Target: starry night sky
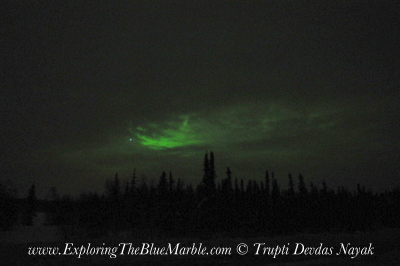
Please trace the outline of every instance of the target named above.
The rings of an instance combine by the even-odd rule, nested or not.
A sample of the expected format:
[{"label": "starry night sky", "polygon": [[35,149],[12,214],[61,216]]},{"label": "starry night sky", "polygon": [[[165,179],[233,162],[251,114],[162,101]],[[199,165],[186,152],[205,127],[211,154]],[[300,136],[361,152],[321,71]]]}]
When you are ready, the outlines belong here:
[{"label": "starry night sky", "polygon": [[318,185],[324,180],[332,189],[341,184],[353,190],[358,182],[376,191],[400,185],[400,103],[399,5],[394,1],[151,1],[28,1],[11,1],[5,3],[1,20],[1,153],[0,180],[10,179],[23,197],[32,183],[36,184],[39,195],[45,195],[50,186],[55,186],[59,192],[77,195],[84,191],[103,191],[105,180],[118,172],[121,179],[129,179],[134,169],[150,181],[156,182],[162,171],[172,171],[174,177],[197,185],[202,177],[202,163],[206,151],[214,151],[218,179],[225,177],[226,166],[231,168],[234,178],[263,180],[265,170],[273,171],[282,189],[287,187],[287,175],[302,173],[307,183],[311,181]]}]

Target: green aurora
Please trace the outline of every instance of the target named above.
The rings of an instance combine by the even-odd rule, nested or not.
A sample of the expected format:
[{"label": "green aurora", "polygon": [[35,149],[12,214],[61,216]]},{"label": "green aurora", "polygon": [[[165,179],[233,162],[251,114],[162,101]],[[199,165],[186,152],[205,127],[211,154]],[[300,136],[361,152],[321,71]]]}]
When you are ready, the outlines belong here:
[{"label": "green aurora", "polygon": [[287,137],[293,136],[302,137],[313,132],[318,132],[323,135],[337,123],[334,118],[336,112],[326,107],[298,112],[294,109],[272,105],[268,107],[256,105],[238,105],[213,112],[207,112],[178,115],[174,117],[170,116],[166,120],[134,128],[130,128],[130,132],[138,143],[143,146],[153,150],[162,150],[195,146],[218,147],[229,146],[238,144],[271,139],[281,137],[283,133]]},{"label": "green aurora", "polygon": [[162,125],[152,124],[153,128],[157,129],[161,128],[160,130],[161,132],[157,134],[147,135],[145,134],[147,130],[141,127],[136,127],[136,132],[132,130],[131,131],[138,139],[141,145],[157,150],[180,147],[193,145],[202,144],[203,142],[200,136],[194,131],[192,126],[189,122],[189,116],[180,116],[182,122],[171,122],[167,123],[169,127],[161,129]]}]

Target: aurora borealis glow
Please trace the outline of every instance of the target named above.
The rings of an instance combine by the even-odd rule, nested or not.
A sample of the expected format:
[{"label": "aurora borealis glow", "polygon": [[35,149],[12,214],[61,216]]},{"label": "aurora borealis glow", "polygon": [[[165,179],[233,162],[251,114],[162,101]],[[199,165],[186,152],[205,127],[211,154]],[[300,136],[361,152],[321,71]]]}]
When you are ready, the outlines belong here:
[{"label": "aurora borealis glow", "polygon": [[[168,127],[161,130],[160,134],[148,136],[146,133],[147,130],[140,127],[136,127],[136,131],[131,132],[138,138],[141,145],[148,147],[151,149],[156,149],[156,150],[169,148],[182,147],[199,144],[203,143],[202,141],[196,132],[193,130],[192,125],[189,125],[189,117],[182,117],[183,121],[179,123],[167,123]],[[156,129],[162,126],[153,124],[152,127]]]},{"label": "aurora borealis glow", "polygon": [[291,121],[297,124],[301,124],[297,130],[301,129],[304,132],[291,132],[291,134],[302,133],[311,130],[318,131],[329,128],[334,126],[335,122],[331,120],[334,112],[325,110],[303,111],[303,113],[298,113],[294,110],[284,109],[284,107],[272,106],[267,107],[261,106],[256,106],[254,104],[247,106],[238,106],[228,107],[222,110],[201,113],[188,115],[182,115],[175,118],[170,116],[168,120],[156,124],[151,122],[146,128],[139,126],[134,129],[130,129],[131,134],[135,136],[138,143],[148,148],[157,150],[162,149],[207,145],[213,147],[226,145],[227,140],[232,144],[251,141],[256,141],[273,137],[279,135],[283,123],[287,121]]},{"label": "aurora borealis glow", "polygon": [[95,5],[78,1],[41,5],[30,1],[9,4],[4,28],[5,38],[2,52],[5,65],[1,90],[2,142],[1,179],[13,179],[21,194],[35,181],[40,195],[45,195],[49,187],[55,186],[63,193],[77,194],[86,190],[103,191],[105,180],[118,172],[123,180],[130,176],[134,168],[151,183],[156,181],[162,171],[172,171],[175,177],[196,185],[200,180],[204,153],[211,150],[215,153],[217,176],[223,177],[227,166],[231,169],[233,178],[262,179],[265,170],[274,171],[283,189],[287,184],[286,173],[302,173],[307,182],[352,186],[358,183],[379,189],[399,185],[400,161],[399,121],[400,81],[397,17],[393,4],[365,3],[361,1],[335,1],[316,3],[301,1],[230,2],[217,1],[207,4],[196,1],[181,2],[169,1],[99,3]]}]

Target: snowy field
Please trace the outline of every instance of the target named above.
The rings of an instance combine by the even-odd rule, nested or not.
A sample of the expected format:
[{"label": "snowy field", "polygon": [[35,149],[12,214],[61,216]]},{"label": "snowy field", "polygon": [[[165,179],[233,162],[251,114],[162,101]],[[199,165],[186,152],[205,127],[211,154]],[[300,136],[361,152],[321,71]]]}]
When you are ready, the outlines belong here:
[{"label": "snowy field", "polygon": [[[61,229],[56,226],[41,226],[24,226],[8,231],[0,232],[0,265],[189,265],[265,265],[269,264],[280,265],[400,265],[400,229],[387,228],[372,232],[358,232],[351,234],[342,233],[336,234],[299,234],[288,236],[241,238],[232,238],[221,236],[215,236],[207,240],[191,238],[138,238],[127,232],[100,238],[92,238],[75,236],[74,238],[65,238]],[[178,242],[182,246],[191,246],[195,243],[201,243],[208,248],[215,247],[231,247],[231,255],[209,256],[194,256],[190,255],[182,256],[173,255],[143,256],[123,255],[113,259],[106,255],[97,255],[92,256],[84,255],[80,258],[74,255],[66,256],[51,255],[41,256],[28,256],[28,247],[59,247],[60,253],[64,251],[66,242],[73,243],[74,247],[86,246],[90,243],[98,247],[103,245],[113,247],[121,243],[131,243],[135,246],[139,246],[143,243],[152,243],[156,246],[165,246],[169,243],[175,246]],[[374,254],[365,256],[359,255],[353,259],[348,256],[315,256],[307,255],[292,256],[297,242],[305,246],[318,247],[322,243],[324,247],[334,247],[336,253],[340,248],[340,243],[349,243],[353,246],[367,247],[372,242]],[[256,251],[255,243],[265,243],[265,246],[273,247],[287,245],[289,242],[289,255],[278,255],[274,258],[268,255],[253,255]],[[239,243],[246,243],[249,248],[248,254],[243,256],[237,254],[236,248]]]}]

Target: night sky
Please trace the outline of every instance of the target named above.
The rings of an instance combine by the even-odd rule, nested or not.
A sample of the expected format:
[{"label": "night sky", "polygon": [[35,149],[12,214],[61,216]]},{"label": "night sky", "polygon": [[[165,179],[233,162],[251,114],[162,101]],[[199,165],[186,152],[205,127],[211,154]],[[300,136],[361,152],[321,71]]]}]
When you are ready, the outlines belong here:
[{"label": "night sky", "polygon": [[320,186],[323,180],[332,188],[342,185],[353,190],[358,182],[375,191],[400,186],[400,81],[399,4],[393,1],[150,1],[82,1],[12,1],[2,4],[1,29],[1,106],[1,152],[0,179],[12,181],[21,196],[25,196],[30,185],[35,182],[39,195],[45,196],[50,186],[55,186],[60,194],[78,195],[85,190],[103,192],[106,178],[112,179],[117,171],[121,180],[129,180],[135,167],[138,174],[155,184],[162,171],[172,171],[174,177],[196,186],[201,180],[203,159],[206,151],[214,151],[218,180],[225,177],[226,166],[231,168],[233,178],[264,180],[265,169],[275,173],[281,188],[287,188],[289,172],[296,177],[301,172],[307,184],[311,181]]}]

